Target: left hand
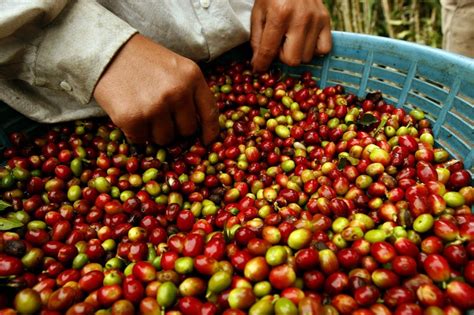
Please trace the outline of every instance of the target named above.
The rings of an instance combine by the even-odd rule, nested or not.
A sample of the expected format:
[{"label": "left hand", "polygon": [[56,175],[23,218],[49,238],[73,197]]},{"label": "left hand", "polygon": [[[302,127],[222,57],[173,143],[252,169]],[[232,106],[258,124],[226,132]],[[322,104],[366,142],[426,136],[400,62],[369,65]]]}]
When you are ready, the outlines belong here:
[{"label": "left hand", "polygon": [[259,72],[267,70],[274,58],[278,55],[281,61],[291,66],[295,66],[303,62],[309,62],[314,55],[326,54],[332,49],[332,44],[329,14],[321,0],[256,0],[252,11],[251,24],[251,45],[253,49],[253,55],[252,64],[255,71]]}]

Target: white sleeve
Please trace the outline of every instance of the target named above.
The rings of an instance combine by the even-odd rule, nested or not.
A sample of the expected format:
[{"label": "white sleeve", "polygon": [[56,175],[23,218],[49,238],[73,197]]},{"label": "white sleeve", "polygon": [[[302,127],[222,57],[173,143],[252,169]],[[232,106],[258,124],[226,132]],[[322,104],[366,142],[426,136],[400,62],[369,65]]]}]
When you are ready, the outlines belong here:
[{"label": "white sleeve", "polygon": [[99,4],[91,0],[68,1],[64,0],[31,0],[27,1],[8,0],[0,2],[0,79],[7,80],[19,79],[27,82],[31,85],[65,92],[84,104],[89,102],[95,85],[103,71],[112,58],[119,49],[136,31],[129,24],[117,17]]},{"label": "white sleeve", "polygon": [[207,42],[209,50],[209,59],[214,59],[223,53],[235,47],[248,41],[250,37],[250,19],[254,1],[252,0],[193,0],[195,11],[202,26],[202,30]]}]

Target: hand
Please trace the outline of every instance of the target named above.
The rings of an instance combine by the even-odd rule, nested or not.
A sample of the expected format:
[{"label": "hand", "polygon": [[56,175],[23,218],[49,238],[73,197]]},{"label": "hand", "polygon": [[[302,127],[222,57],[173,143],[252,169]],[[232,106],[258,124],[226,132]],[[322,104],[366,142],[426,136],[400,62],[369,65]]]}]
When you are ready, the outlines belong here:
[{"label": "hand", "polygon": [[204,143],[208,144],[216,137],[219,131],[217,106],[200,69],[194,62],[171,51],[141,35],[137,34],[130,39],[121,49],[106,70],[98,82],[94,91],[94,97],[99,104],[106,112],[117,126],[122,129],[129,140],[136,143],[141,143],[150,140],[162,145],[170,143],[176,135],[185,136],[191,136],[196,130],[200,123],[202,127],[202,136]]},{"label": "hand", "polygon": [[251,43],[253,50],[252,64],[255,70],[260,72],[266,70],[278,54],[281,61],[291,66],[295,66],[303,62],[309,62],[315,54],[319,55],[326,54],[331,50],[332,44],[329,14],[321,0],[256,0],[252,11],[251,22]]}]

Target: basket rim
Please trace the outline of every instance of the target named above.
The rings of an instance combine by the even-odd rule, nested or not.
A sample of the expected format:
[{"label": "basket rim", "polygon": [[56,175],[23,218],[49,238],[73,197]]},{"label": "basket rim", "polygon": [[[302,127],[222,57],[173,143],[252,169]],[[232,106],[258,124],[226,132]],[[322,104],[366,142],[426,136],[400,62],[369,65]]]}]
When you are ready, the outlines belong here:
[{"label": "basket rim", "polygon": [[[377,45],[397,45],[401,50],[414,52],[426,53],[435,58],[441,58],[450,63],[461,65],[468,68],[474,72],[474,58],[472,58],[437,48],[417,43],[402,40],[379,36],[348,32],[338,31],[332,31],[333,41],[333,48],[342,44],[346,40],[350,40],[352,43],[354,40],[365,43],[373,43]],[[421,56],[414,55],[411,57],[415,60],[422,59]]]}]

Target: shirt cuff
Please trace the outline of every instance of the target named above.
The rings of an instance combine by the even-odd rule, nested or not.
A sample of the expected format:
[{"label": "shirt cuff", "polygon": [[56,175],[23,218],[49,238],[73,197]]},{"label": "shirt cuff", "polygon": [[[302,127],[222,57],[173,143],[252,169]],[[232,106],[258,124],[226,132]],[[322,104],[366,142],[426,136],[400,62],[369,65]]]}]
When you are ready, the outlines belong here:
[{"label": "shirt cuff", "polygon": [[96,84],[104,70],[115,54],[128,39],[137,31],[128,24],[94,1],[85,0],[72,1],[52,23],[46,27],[43,37],[39,45],[34,69],[35,75],[34,85],[51,89],[64,91],[84,104],[89,102]]}]

